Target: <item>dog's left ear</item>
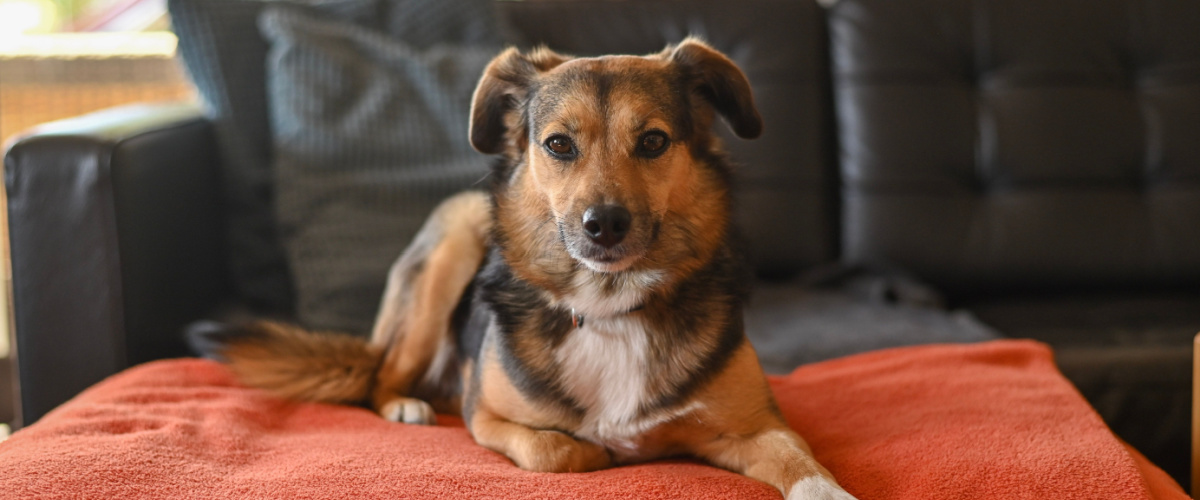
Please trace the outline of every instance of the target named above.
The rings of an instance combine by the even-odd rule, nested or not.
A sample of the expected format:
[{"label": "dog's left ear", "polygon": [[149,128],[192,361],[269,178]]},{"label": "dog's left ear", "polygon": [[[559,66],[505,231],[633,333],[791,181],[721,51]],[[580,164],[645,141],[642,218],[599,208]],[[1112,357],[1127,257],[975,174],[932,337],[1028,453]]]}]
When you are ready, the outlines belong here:
[{"label": "dog's left ear", "polygon": [[752,139],[761,136],[763,126],[762,119],[755,105],[752,91],[748,80],[744,74],[728,57],[699,40],[689,37],[674,47],[667,50],[669,60],[681,68],[694,86],[693,90],[703,96],[727,122],[735,133],[741,138]]}]

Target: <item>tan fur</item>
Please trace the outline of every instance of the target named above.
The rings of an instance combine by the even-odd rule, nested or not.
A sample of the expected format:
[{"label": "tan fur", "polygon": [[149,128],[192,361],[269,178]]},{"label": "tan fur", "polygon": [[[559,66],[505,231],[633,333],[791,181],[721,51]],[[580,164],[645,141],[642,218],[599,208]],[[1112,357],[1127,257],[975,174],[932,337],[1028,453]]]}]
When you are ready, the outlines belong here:
[{"label": "tan fur", "polygon": [[608,467],[612,463],[604,447],[585,441],[576,439],[562,431],[537,429],[492,416],[487,413],[480,413],[472,421],[472,432],[478,444],[503,454],[523,469],[538,472],[586,472]]},{"label": "tan fur", "polygon": [[692,440],[690,445],[695,454],[704,458],[716,465],[733,470],[775,486],[786,493],[788,488],[804,477],[818,474],[833,480],[832,475],[812,457],[811,450],[805,441],[787,426],[775,408],[774,400],[752,347],[746,343],[730,365],[698,398],[706,402],[709,409],[702,418],[712,419],[714,428],[724,431],[718,435]]},{"label": "tan fur", "polygon": [[[491,223],[488,195],[470,191],[447,200],[438,207],[414,240],[426,244],[410,246],[391,269],[383,302],[369,344],[354,336],[312,332],[279,323],[260,321],[242,327],[251,334],[232,338],[220,354],[244,384],[263,388],[290,399],[336,403],[358,403],[368,399],[374,409],[383,415],[394,414],[394,404],[411,394],[440,396],[432,401],[440,411],[458,412],[459,400],[446,399],[438,386],[445,374],[439,373],[422,380],[434,359],[453,354],[453,346],[448,344],[450,316],[482,260]],[[445,371],[453,371],[455,366],[446,366]]]},{"label": "tan fur", "polygon": [[359,338],[333,333],[313,333],[281,324],[263,321],[252,323],[242,328],[254,334],[230,345],[223,355],[235,375],[245,384],[266,389],[279,396],[290,399],[336,403],[355,403],[365,398],[372,383],[382,350],[365,344]]},{"label": "tan fur", "polygon": [[[627,207],[635,218],[624,244],[644,252],[627,271],[662,271],[666,274],[649,294],[669,295],[674,284],[704,267],[725,242],[730,201],[725,180],[714,170],[699,168],[695,154],[720,150],[720,143],[709,130],[714,112],[703,103],[694,110],[693,130],[679,130],[663,111],[662,94],[620,82],[612,83],[602,110],[586,79],[580,86],[554,90],[555,113],[533,128],[518,119],[527,115],[518,105],[505,118],[507,141],[487,152],[506,152],[518,166],[507,189],[495,193],[498,231],[505,236],[501,249],[516,276],[541,288],[566,308],[578,282],[579,263],[563,250],[554,226],[567,227],[591,205],[610,202]],[[616,458],[600,446],[568,435],[581,425],[578,415],[531,401],[517,390],[492,350],[485,349],[481,362],[479,394],[469,427],[478,442],[511,458],[519,467],[539,471],[578,471],[606,467],[615,460],[633,461],[681,453],[702,457],[711,463],[769,483],[786,495],[805,478],[822,477],[834,484],[831,474],[813,458],[808,445],[782,421],[751,345],[744,341],[724,368],[685,404],[678,404],[642,418],[653,426],[630,439],[635,451]],[[539,82],[543,91],[560,76],[577,71],[653,75],[675,64],[689,63],[712,78],[729,78],[734,95],[716,105],[740,135],[758,135],[757,115],[743,76],[724,56],[695,41],[647,58],[622,57],[576,60],[539,53],[549,64],[537,64],[537,71],[522,70],[521,54],[512,52],[500,55],[479,86],[519,102],[525,98],[521,83]],[[671,390],[676,376],[695,366],[687,360],[711,351],[725,324],[695,324],[689,351],[668,353],[654,368],[656,377],[647,380],[648,397]],[[670,138],[691,137],[691,146],[682,143],[649,162],[632,154],[643,130],[661,130]],[[524,345],[517,334],[512,352],[535,371],[548,370],[550,346]],[[642,310],[627,314],[646,325],[666,325],[676,312],[669,302],[646,301]],[[579,154],[566,166],[537,147],[553,136],[571,137]],[[602,289],[617,289],[606,276],[590,278]],[[652,234],[652,221],[662,221],[659,234]],[[649,337],[652,359],[656,338]]]},{"label": "tan fur", "polygon": [[[444,202],[393,267],[370,343],[301,332],[269,323],[255,327],[267,333],[232,343],[225,353],[243,381],[293,398],[345,402],[366,400],[384,417],[414,423],[432,423],[431,401],[439,411],[462,411],[478,444],[503,454],[523,469],[544,472],[580,472],[685,453],[770,484],[791,497],[850,500],[779,413],[751,344],[729,325],[740,325],[740,297],[698,277],[734,277],[733,254],[727,246],[731,198],[718,140],[710,129],[719,114],[741,138],[757,137],[762,127],[746,77],[727,57],[691,38],[656,55],[574,59],[542,48],[525,54],[510,48],[490,62],[476,90],[471,118],[471,143],[481,152],[505,155],[508,167],[490,196],[470,193]],[[491,245],[499,251],[517,286],[536,289],[521,296],[504,334],[490,324],[477,357],[457,360],[450,319]],[[627,207],[632,219],[619,256],[597,265],[571,252],[586,209],[605,203]],[[568,161],[552,156],[542,145],[557,135],[571,138],[579,154]],[[644,134],[659,132],[671,141],[661,155],[647,156],[638,149]],[[602,312],[585,326],[564,328],[576,308]],[[643,372],[615,374],[604,370],[617,364]],[[628,353],[608,364],[588,356]],[[586,384],[608,384],[606,392],[588,391]],[[317,361],[314,350],[326,350],[327,362]],[[596,373],[631,379],[597,380]],[[528,392],[539,388],[559,395]]]},{"label": "tan fur", "polygon": [[[380,411],[392,400],[412,394],[419,378],[424,376],[441,350],[453,350],[447,339],[451,337],[450,318],[464,291],[471,281],[485,254],[491,223],[490,209],[487,196],[479,192],[469,192],[454,197],[442,203],[421,231],[425,235],[436,243],[419,264],[402,256],[393,267],[372,335],[372,345],[387,350],[371,396],[372,407]],[[440,372],[432,382],[441,377]]]},{"label": "tan fur", "polygon": [[535,429],[569,428],[573,422],[569,414],[531,403],[516,389],[496,358],[496,352],[485,345],[481,358],[480,397],[469,424],[473,436],[480,445],[506,455],[523,469],[542,472],[583,472],[608,467],[611,463],[608,454],[602,447],[576,439],[559,431]]}]

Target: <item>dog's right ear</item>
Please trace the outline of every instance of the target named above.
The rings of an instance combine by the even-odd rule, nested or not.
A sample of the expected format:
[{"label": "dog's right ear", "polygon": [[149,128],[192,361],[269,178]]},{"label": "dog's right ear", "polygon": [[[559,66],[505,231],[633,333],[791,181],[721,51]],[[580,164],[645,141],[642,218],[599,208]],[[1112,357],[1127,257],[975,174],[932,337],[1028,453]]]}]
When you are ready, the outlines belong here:
[{"label": "dog's right ear", "polygon": [[511,138],[520,146],[526,141],[526,124],[521,123],[518,110],[526,104],[529,89],[534,83],[539,73],[547,71],[570,59],[543,47],[535,49],[528,54],[523,54],[515,48],[510,47],[498,55],[488,64],[474,93],[469,126],[471,144],[477,150],[486,154],[497,154],[504,151],[507,139]]}]

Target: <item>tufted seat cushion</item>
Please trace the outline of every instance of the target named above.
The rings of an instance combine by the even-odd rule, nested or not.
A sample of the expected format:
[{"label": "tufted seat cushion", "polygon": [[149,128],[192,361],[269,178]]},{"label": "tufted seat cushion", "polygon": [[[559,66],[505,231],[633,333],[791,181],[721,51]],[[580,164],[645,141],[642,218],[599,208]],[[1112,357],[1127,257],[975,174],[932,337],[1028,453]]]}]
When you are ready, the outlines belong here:
[{"label": "tufted seat cushion", "polygon": [[982,2],[951,0],[843,0],[832,9],[830,26],[845,198],[843,246],[851,261],[897,263],[954,293],[1101,287],[1196,286],[1200,281],[1200,73],[1200,3],[1188,0],[993,0]]}]

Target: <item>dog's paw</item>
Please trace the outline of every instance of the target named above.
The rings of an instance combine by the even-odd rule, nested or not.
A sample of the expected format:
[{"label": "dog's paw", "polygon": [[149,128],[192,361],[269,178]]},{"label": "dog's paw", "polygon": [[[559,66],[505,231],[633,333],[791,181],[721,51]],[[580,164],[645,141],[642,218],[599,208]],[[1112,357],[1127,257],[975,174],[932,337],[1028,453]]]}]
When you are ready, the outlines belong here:
[{"label": "dog's paw", "polygon": [[391,400],[380,407],[378,412],[386,420],[408,424],[427,425],[434,425],[436,421],[436,415],[431,405],[419,399],[400,397]]},{"label": "dog's paw", "polygon": [[799,481],[792,485],[787,495],[787,500],[856,500],[855,497],[844,490],[833,481],[823,476],[818,475],[808,477]]},{"label": "dog's paw", "polygon": [[607,450],[603,447],[587,441],[578,440],[561,432],[544,430],[536,432],[534,441],[530,443],[529,453],[525,460],[519,461],[517,465],[527,470],[539,472],[586,472],[611,467],[611,458]]}]

